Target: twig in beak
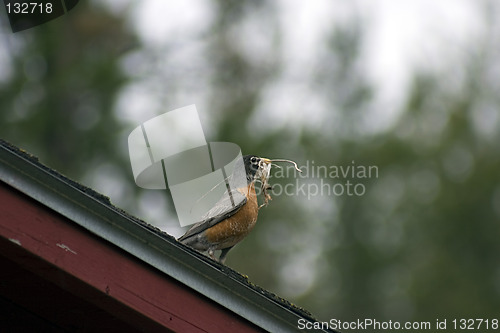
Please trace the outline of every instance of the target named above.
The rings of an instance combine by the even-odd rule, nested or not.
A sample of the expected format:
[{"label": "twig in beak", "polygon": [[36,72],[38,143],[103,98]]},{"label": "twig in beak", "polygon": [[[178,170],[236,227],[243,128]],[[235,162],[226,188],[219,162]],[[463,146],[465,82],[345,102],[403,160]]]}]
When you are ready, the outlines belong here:
[{"label": "twig in beak", "polygon": [[298,167],[297,163],[293,161],[284,159],[274,159],[270,160],[266,159],[267,160],[270,162],[285,162],[292,163],[297,171],[301,172],[303,171],[299,168]]},{"label": "twig in beak", "polygon": [[264,206],[267,206],[268,202],[273,199],[267,191],[272,189],[268,182],[270,174],[271,169],[272,165],[282,169],[282,167],[272,162],[284,162],[293,163],[294,167],[299,173],[303,171],[298,167],[296,162],[290,160],[282,159],[273,159],[261,158],[260,165],[262,169],[261,178],[260,176],[261,184],[261,188],[263,192],[264,196],[264,202],[259,207],[259,209]]}]

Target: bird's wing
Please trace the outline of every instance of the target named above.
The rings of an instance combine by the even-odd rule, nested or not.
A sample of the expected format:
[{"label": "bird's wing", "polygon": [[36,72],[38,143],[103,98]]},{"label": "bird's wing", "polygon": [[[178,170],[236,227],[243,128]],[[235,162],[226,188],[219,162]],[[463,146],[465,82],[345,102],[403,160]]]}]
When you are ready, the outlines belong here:
[{"label": "bird's wing", "polygon": [[177,240],[181,241],[189,237],[197,234],[236,214],[247,202],[247,197],[239,191],[235,190],[230,192],[232,196],[226,194],[207,213],[203,216],[203,220],[195,224],[182,236]]}]

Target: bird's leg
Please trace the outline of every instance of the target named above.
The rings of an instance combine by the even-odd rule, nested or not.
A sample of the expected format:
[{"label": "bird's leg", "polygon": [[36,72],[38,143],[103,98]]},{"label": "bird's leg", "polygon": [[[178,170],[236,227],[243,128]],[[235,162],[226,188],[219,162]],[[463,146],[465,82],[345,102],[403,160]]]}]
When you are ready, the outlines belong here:
[{"label": "bird's leg", "polygon": [[217,261],[217,260],[214,254],[214,250],[213,249],[209,249],[208,251],[208,255],[214,260]]},{"label": "bird's leg", "polygon": [[230,249],[232,249],[233,246],[223,249],[222,250],[218,260],[220,262],[218,263],[224,264],[224,263],[226,259],[227,253],[228,253]]}]

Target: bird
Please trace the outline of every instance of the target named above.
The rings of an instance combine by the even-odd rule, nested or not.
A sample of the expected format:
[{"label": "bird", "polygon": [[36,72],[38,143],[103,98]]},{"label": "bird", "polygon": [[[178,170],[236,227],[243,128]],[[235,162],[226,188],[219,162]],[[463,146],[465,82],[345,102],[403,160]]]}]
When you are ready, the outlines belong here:
[{"label": "bird", "polygon": [[[185,234],[178,239],[178,241],[199,251],[203,252],[207,251],[209,256],[223,265],[225,261],[228,253],[234,246],[245,238],[253,229],[257,221],[259,208],[255,186],[255,181],[269,175],[265,171],[271,160],[253,155],[246,155],[242,157],[246,178],[246,186],[240,187],[232,191],[230,196],[227,195],[220,200],[207,212],[202,220],[187,230]],[[221,250],[219,258],[215,258],[214,251]],[[235,168],[235,173],[244,169],[242,168]]]}]

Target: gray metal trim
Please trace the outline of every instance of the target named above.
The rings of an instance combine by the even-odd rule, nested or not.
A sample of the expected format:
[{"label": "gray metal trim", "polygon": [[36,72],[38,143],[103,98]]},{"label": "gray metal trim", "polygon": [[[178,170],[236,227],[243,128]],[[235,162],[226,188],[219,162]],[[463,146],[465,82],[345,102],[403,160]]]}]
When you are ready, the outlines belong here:
[{"label": "gray metal trim", "polygon": [[78,188],[62,176],[44,167],[24,154],[0,145],[0,179],[6,183],[85,228],[95,234],[207,297],[260,327],[271,332],[282,332],[299,331],[297,327],[299,319],[312,320],[290,310],[269,297],[228,275],[221,270],[195,255],[174,239],[167,239],[142,226],[109,204],[102,202]]}]

